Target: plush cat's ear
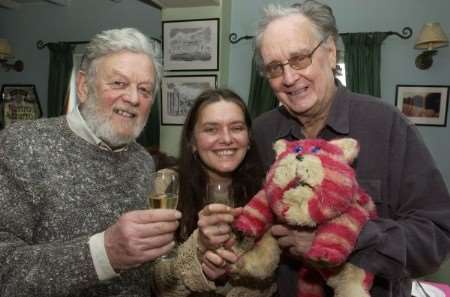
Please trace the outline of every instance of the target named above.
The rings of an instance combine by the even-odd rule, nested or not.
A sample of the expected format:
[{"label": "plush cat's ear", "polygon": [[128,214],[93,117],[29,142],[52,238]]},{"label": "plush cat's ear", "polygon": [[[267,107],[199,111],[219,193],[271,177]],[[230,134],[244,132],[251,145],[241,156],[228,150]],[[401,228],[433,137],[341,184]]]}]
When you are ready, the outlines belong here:
[{"label": "plush cat's ear", "polygon": [[281,153],[287,149],[287,140],[283,139],[279,139],[273,144],[273,148],[276,153],[276,158],[278,158]]},{"label": "plush cat's ear", "polygon": [[330,143],[335,145],[339,147],[343,152],[343,156],[344,160],[348,163],[352,163],[357,156],[359,152],[359,145],[358,141],[352,138],[343,138],[339,139],[331,140]]}]

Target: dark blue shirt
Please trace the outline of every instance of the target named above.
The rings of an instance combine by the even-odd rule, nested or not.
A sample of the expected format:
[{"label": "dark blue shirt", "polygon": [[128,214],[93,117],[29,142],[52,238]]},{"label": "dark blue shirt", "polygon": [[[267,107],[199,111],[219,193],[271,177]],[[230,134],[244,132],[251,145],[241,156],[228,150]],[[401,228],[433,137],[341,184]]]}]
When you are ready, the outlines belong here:
[{"label": "dark blue shirt", "polygon": [[[342,87],[338,86],[326,124],[319,137],[327,140],[344,137],[353,137],[360,143],[360,152],[357,159],[353,164],[360,184],[370,195],[377,205],[379,219],[369,221],[363,229],[349,261],[358,266],[374,273],[376,277],[371,293],[371,297],[410,297],[411,287],[411,279],[431,273],[437,270],[449,251],[450,243],[450,197],[445,183],[416,127],[409,121],[394,107],[374,97],[353,93]],[[253,124],[253,134],[266,170],[274,160],[273,142],[282,138],[291,140],[304,138],[301,123],[289,114],[284,107],[281,106],[258,117]],[[282,264],[278,274],[279,295],[283,297],[296,296],[296,273],[298,264],[289,259]]]}]

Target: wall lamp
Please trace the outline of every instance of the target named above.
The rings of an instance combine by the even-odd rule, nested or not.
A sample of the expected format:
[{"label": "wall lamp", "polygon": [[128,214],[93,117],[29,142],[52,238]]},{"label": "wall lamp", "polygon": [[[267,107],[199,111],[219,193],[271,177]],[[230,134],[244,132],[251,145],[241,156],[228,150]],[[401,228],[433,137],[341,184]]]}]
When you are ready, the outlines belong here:
[{"label": "wall lamp", "polygon": [[415,61],[416,67],[423,70],[430,68],[433,62],[433,56],[438,53],[435,49],[448,46],[448,39],[445,33],[442,28],[438,22],[432,22],[428,23],[425,23],[420,32],[417,40],[415,44],[415,49],[419,49],[424,51],[418,55]]},{"label": "wall lamp", "polygon": [[0,66],[1,66],[8,71],[12,69],[18,72],[19,72],[23,71],[24,67],[24,63],[20,60],[15,61],[17,62],[12,63],[8,63],[8,59],[9,59],[13,58],[12,51],[11,47],[7,39],[0,39]]}]

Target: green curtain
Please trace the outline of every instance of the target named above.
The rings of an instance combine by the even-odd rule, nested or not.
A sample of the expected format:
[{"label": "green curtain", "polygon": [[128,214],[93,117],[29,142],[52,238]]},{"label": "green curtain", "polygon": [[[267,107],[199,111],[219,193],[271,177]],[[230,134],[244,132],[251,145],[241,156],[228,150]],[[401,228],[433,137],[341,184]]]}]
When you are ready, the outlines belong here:
[{"label": "green curtain", "polygon": [[73,64],[73,55],[74,45],[62,42],[58,43],[48,43],[47,46],[50,52],[49,78],[48,83],[48,117],[55,117],[63,114],[64,110],[65,102],[69,88],[70,77]]},{"label": "green curtain", "polygon": [[368,94],[373,96],[380,97],[380,73],[381,51],[381,44],[388,35],[388,32],[372,32],[368,33],[349,33],[341,34],[341,36],[345,46],[345,62],[347,87],[354,92]]},{"label": "green curtain", "polygon": [[161,92],[158,92],[155,97],[155,101],[152,107],[151,112],[145,127],[140,135],[136,141],[145,147],[155,149],[159,149],[160,139],[160,100]]},{"label": "green curtain", "polygon": [[255,55],[254,55],[252,63],[251,80],[250,84],[250,88],[248,100],[248,106],[251,117],[254,118],[263,113],[272,109],[278,105],[278,101],[272,90],[268,81],[266,78],[260,75],[257,65]]}]

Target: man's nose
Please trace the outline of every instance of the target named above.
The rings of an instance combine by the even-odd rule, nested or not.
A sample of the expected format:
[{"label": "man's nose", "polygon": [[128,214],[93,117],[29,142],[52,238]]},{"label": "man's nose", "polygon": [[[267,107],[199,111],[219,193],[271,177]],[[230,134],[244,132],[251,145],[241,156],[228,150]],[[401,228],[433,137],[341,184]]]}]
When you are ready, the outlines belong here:
[{"label": "man's nose", "polygon": [[137,89],[131,86],[125,90],[125,93],[123,97],[125,101],[126,101],[133,105],[137,105],[139,102],[139,93]]},{"label": "man's nose", "polygon": [[298,79],[298,74],[296,70],[291,67],[289,63],[285,63],[284,65],[283,63],[283,72],[282,76],[283,80],[283,84],[286,85],[290,86],[291,85]]}]

